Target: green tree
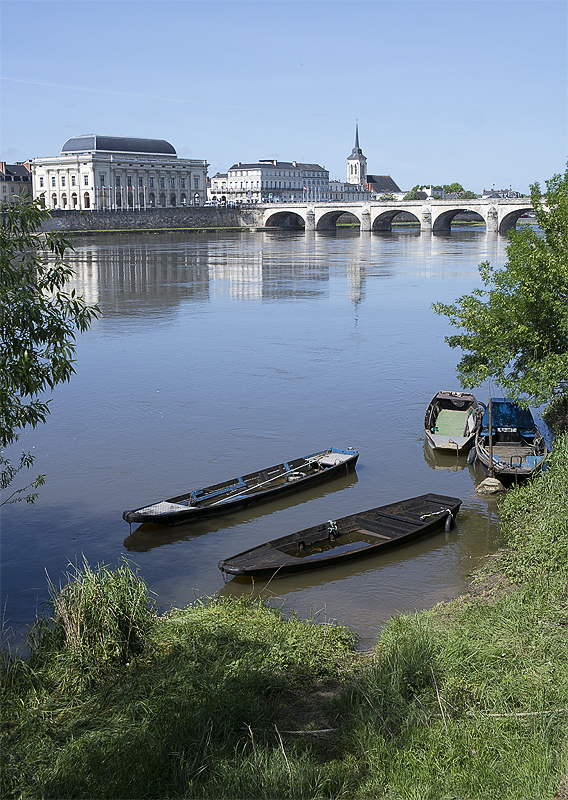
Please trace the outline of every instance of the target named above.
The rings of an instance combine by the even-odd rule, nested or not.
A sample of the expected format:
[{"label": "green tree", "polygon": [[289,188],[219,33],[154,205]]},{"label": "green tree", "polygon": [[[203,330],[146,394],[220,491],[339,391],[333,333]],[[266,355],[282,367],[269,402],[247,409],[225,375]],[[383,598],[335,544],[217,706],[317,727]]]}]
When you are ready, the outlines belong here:
[{"label": "green tree", "polygon": [[499,384],[508,396],[525,404],[540,405],[568,393],[568,167],[563,175],[556,175],[546,182],[547,192],[542,194],[538,182],[531,186],[531,200],[540,232],[529,226],[511,231],[507,252],[508,260],[503,269],[495,270],[488,261],[481,264],[479,270],[484,287],[461,297],[452,305],[437,303],[432,306],[436,313],[447,316],[451,324],[464,332],[445,338],[450,347],[461,347],[463,354],[457,368],[461,386],[475,387],[490,377]]},{"label": "green tree", "polygon": [[465,191],[462,185],[457,182],[448,185],[444,185],[444,190],[446,194],[456,194]]},{"label": "green tree", "polygon": [[[1,340],[0,363],[0,445],[3,449],[17,441],[22,430],[46,422],[50,401],[44,395],[58,384],[68,381],[74,372],[75,331],[85,331],[99,312],[98,306],[88,306],[74,291],[64,292],[65,285],[74,273],[63,261],[65,251],[71,244],[60,232],[41,233],[41,221],[50,215],[37,201],[30,204],[24,202],[0,207],[0,332]],[[18,464],[0,456],[0,490],[6,490],[18,472],[33,466],[34,458],[30,452],[21,454]],[[45,482],[41,475],[28,485],[14,491],[2,504],[19,500],[34,501],[37,493],[24,494],[30,487],[36,489]]]},{"label": "green tree", "polygon": [[421,199],[419,193],[417,189],[413,189],[404,196],[403,200],[408,201],[413,200],[417,200]]}]

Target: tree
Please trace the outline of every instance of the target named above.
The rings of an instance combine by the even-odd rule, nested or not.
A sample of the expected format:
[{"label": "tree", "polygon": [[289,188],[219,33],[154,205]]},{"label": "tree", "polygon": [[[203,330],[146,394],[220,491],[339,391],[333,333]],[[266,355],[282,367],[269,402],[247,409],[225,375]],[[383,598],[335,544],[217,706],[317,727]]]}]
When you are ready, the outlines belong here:
[{"label": "tree", "polygon": [[[40,228],[43,219],[49,217],[49,213],[41,207],[39,201],[29,204],[22,201],[13,206],[3,205],[0,209],[0,331],[1,341],[0,364],[0,446],[4,448],[16,442],[22,430],[43,423],[49,413],[50,400],[45,399],[45,393],[61,383],[69,380],[74,371],[75,331],[85,331],[100,312],[97,306],[89,306],[72,290],[70,294],[64,291],[65,284],[75,273],[63,260],[65,251],[71,244],[60,232],[41,233]],[[32,466],[35,457],[23,452],[17,465],[0,456],[0,489],[8,489],[17,473]],[[44,476],[40,476],[27,486],[14,491],[2,504],[19,500],[34,501],[37,495],[33,493],[23,496],[29,487],[37,488],[44,483]]]},{"label": "tree", "polygon": [[417,189],[413,189],[405,195],[403,199],[404,201],[419,200],[421,199],[419,192]]},{"label": "tree", "polygon": [[476,387],[490,377],[497,382],[509,397],[526,405],[540,405],[568,393],[568,167],[563,175],[558,174],[546,182],[547,192],[542,194],[538,182],[531,186],[531,201],[540,232],[529,226],[511,231],[507,252],[508,261],[503,269],[497,271],[487,261],[478,266],[484,287],[461,297],[453,305],[433,304],[436,313],[447,316],[451,324],[465,332],[445,338],[450,347],[460,347],[464,352],[457,368],[462,387]]},{"label": "tree", "polygon": [[457,182],[448,185],[444,185],[444,192],[447,194],[457,194],[465,191],[462,185]]}]

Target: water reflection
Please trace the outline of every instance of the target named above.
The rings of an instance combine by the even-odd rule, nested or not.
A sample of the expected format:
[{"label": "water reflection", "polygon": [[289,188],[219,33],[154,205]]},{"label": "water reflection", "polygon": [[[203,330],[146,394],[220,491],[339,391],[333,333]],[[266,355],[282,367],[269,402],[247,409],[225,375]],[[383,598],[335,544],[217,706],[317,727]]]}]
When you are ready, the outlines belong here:
[{"label": "water reflection", "polygon": [[317,498],[324,498],[334,493],[356,485],[358,479],[356,473],[351,472],[347,475],[338,477],[330,484],[305,490],[300,494],[290,496],[257,507],[235,512],[218,518],[196,523],[171,527],[149,523],[145,523],[134,529],[124,541],[125,548],[131,552],[147,552],[152,549],[223,530],[228,531],[232,528],[248,523],[281,510],[303,505]]},{"label": "water reflection", "polygon": [[[77,373],[70,382],[55,389],[47,425],[23,433],[17,447],[37,453],[36,470],[48,478],[35,505],[2,507],[2,590],[8,597],[7,618],[16,628],[31,621],[47,592],[45,569],[56,584],[71,561],[115,564],[126,547],[164,609],[224,589],[217,561],[270,539],[357,511],[432,491],[463,499],[457,528],[448,539],[436,537],[382,560],[280,584],[276,590],[284,605],[307,617],[316,609],[343,620],[371,642],[385,618],[400,610],[428,606],[463,589],[472,567],[494,549],[499,530],[495,504],[475,494],[476,468],[464,469],[462,462],[430,460],[424,449],[423,420],[426,407],[439,386],[456,387],[456,354],[443,341],[451,332],[447,320],[432,313],[432,302],[450,302],[479,285],[478,264],[485,259],[502,266],[507,239],[477,229],[461,229],[435,236],[408,229],[378,234],[347,230],[322,233],[244,232],[144,234],[76,238],[72,264],[78,271],[72,288],[101,305],[102,317],[77,342]],[[323,490],[198,528],[134,531],[128,538],[122,510],[182,492],[187,484],[203,485],[277,461],[291,452],[316,452],[335,441],[360,451],[356,474]],[[488,385],[475,392],[481,400],[489,396]]]},{"label": "water reflection", "polygon": [[431,446],[428,440],[425,440],[423,449],[425,461],[431,469],[436,470],[460,471],[465,469],[467,465],[467,454],[453,454],[450,452],[443,452],[435,451]]}]

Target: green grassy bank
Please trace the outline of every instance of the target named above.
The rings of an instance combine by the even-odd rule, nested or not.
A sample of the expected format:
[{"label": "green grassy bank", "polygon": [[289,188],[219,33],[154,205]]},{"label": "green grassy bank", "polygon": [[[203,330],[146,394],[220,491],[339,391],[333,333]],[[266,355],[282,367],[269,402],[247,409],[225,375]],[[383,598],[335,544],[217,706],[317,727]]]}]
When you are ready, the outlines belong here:
[{"label": "green grassy bank", "polygon": [[2,679],[2,798],[285,798],[389,798],[395,800],[530,800],[567,797],[568,661],[568,434],[557,439],[549,468],[537,481],[507,493],[501,508],[502,529],[509,545],[475,577],[470,594],[424,613],[398,617],[383,629],[373,654],[357,653],[353,635],[344,627],[289,619],[257,601],[216,599],[158,617],[146,588],[125,562],[116,570],[84,566],[73,572],[63,590],[53,590],[51,610],[30,632],[31,652],[26,660],[4,657]]}]

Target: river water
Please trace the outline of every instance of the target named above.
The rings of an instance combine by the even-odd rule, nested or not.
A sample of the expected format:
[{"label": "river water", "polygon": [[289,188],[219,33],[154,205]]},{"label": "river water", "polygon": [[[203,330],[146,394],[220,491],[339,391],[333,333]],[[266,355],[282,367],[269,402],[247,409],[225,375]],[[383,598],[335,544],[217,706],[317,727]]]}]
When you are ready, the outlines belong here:
[{"label": "river water", "polygon": [[[366,234],[352,229],[310,234],[279,231],[116,235],[76,239],[71,261],[78,275],[72,286],[101,307],[102,317],[78,338],[76,375],[53,393],[48,423],[22,435],[19,446],[37,454],[34,472],[48,475],[36,505],[5,505],[2,511],[2,586],[5,626],[20,630],[31,622],[47,596],[47,577],[58,584],[71,563],[116,564],[122,554],[133,560],[163,609],[219,593],[261,593],[287,612],[296,610],[301,617],[345,622],[359,634],[361,647],[372,647],[385,620],[394,614],[431,606],[462,591],[473,568],[499,545],[497,502],[478,498],[473,487],[483,476],[454,456],[434,457],[423,441],[423,415],[429,401],[439,389],[459,389],[454,369],[460,354],[444,344],[451,326],[430,309],[434,301],[450,302],[480,285],[477,265],[484,260],[503,265],[507,240],[480,227],[460,227],[440,236],[405,228],[382,234]],[[263,541],[330,519],[430,491],[462,498],[457,528],[395,552],[341,567],[263,583],[224,583],[217,562]],[[122,518],[122,511],[322,449],[352,446],[361,452],[356,473],[285,500],[198,525],[131,531]],[[476,390],[477,399],[487,402],[490,386]]]}]

